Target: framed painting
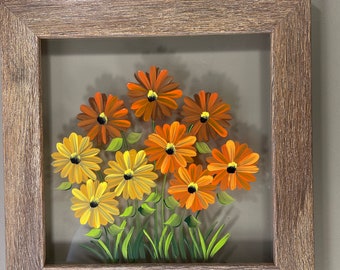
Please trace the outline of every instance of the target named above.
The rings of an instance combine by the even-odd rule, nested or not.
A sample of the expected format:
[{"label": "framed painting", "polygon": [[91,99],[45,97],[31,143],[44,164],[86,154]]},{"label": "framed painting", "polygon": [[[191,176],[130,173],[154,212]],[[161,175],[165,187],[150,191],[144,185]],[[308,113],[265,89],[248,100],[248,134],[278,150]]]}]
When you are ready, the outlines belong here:
[{"label": "framed painting", "polygon": [[[217,1],[162,1],[158,0],[138,1],[73,1],[64,0],[53,3],[49,1],[9,1],[3,0],[0,7],[1,17],[2,80],[5,203],[6,264],[9,269],[64,269],[165,268],[258,269],[314,269],[312,164],[311,90],[310,1],[246,1],[225,0]],[[104,39],[117,38],[132,39],[161,37],[170,39],[177,38],[194,39],[198,37],[239,36],[251,34],[265,34],[270,36],[270,92],[269,97],[270,117],[270,152],[272,192],[272,227],[273,235],[272,248],[273,262],[253,263],[186,263],[182,259],[181,263],[137,263],[91,264],[49,264],[46,259],[47,246],[46,233],[46,182],[44,170],[46,151],[44,142],[46,133],[44,97],[46,89],[42,87],[43,73],[42,45],[48,40],[63,39]],[[209,250],[201,238],[197,238],[196,248],[198,253]],[[149,89],[148,96],[149,103],[159,97]],[[195,193],[198,186],[190,182],[188,192]],[[168,223],[175,224],[178,217],[174,216]],[[206,112],[202,117],[206,121],[210,114]],[[90,204],[93,209],[98,206],[92,200]],[[152,211],[148,208],[142,209],[140,213]],[[124,173],[125,180],[132,176]],[[146,238],[151,239],[150,235],[144,232]],[[156,72],[150,67],[150,74]],[[201,143],[197,148],[207,146]],[[70,162],[77,161],[72,156]],[[105,115],[97,121],[106,119]]]}]

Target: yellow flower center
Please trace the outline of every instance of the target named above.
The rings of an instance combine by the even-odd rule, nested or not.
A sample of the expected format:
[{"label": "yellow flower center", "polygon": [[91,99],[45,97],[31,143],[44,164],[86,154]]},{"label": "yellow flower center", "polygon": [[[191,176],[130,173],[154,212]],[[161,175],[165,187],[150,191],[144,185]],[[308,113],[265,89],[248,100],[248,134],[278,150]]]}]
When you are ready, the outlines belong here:
[{"label": "yellow flower center", "polygon": [[80,157],[81,156],[76,153],[72,153],[70,157],[70,159],[71,163],[75,164],[79,164],[81,160]]},{"label": "yellow flower center", "polygon": [[132,179],[134,174],[133,170],[129,169],[128,169],[124,171],[124,179],[126,180],[130,180]]},{"label": "yellow flower center", "polygon": [[205,111],[201,113],[200,117],[200,121],[203,123],[207,122],[209,118],[210,115],[209,112]]},{"label": "yellow flower center", "polygon": [[149,90],[147,96],[149,102],[155,101],[158,97],[158,96],[156,92],[152,90]]},{"label": "yellow flower center", "polygon": [[165,149],[166,153],[170,155],[174,154],[175,152],[175,147],[173,143],[167,143],[167,145]]},{"label": "yellow flower center", "polygon": [[235,162],[230,162],[229,164],[228,162],[227,168],[227,172],[232,174],[233,172],[234,174],[237,168],[237,163]]},{"label": "yellow flower center", "polygon": [[189,193],[193,193],[197,192],[198,188],[198,185],[196,183],[192,182],[188,185],[188,191]]},{"label": "yellow flower center", "polygon": [[97,118],[97,122],[101,125],[103,125],[107,123],[108,119],[104,112],[102,112]]}]

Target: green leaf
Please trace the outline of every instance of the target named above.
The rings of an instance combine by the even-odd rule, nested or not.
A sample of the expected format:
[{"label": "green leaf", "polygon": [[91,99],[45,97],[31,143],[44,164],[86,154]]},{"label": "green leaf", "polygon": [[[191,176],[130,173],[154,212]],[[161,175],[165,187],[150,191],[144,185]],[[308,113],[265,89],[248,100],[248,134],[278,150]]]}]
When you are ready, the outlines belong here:
[{"label": "green leaf", "polygon": [[115,244],[114,254],[114,258],[117,260],[119,259],[118,248],[120,243],[121,237],[122,239],[123,232],[126,226],[127,222],[128,221],[124,220],[123,221],[120,226],[120,228],[123,230],[121,231],[117,234],[117,236]]},{"label": "green leaf", "polygon": [[127,141],[129,144],[133,144],[138,142],[140,139],[142,135],[142,133],[132,132],[130,133],[129,133],[127,137]]},{"label": "green leaf", "polygon": [[217,198],[220,203],[224,205],[228,205],[234,202],[236,200],[224,191],[221,191],[217,193]]},{"label": "green leaf", "polygon": [[195,255],[194,258],[195,259],[199,258],[196,256],[199,255],[197,256],[201,257],[201,255],[196,239],[193,229],[194,228],[189,228],[189,233],[193,244],[194,246],[195,251],[196,249],[196,254],[198,255]]},{"label": "green leaf", "polygon": [[72,183],[68,182],[62,182],[57,188],[58,190],[62,190],[64,191],[68,190],[72,187]]},{"label": "green leaf", "polygon": [[200,227],[197,227],[200,243],[201,248],[202,252],[202,255],[205,261],[206,260],[208,259],[206,244],[203,236],[199,228]]},{"label": "green leaf", "polygon": [[98,241],[97,241],[100,246],[104,251],[109,259],[109,262],[113,262],[114,260],[112,255],[108,248],[103,241],[99,239]]},{"label": "green leaf", "polygon": [[143,203],[138,209],[139,212],[144,216],[148,216],[152,214],[153,214],[156,209],[151,207],[146,203]]},{"label": "green leaf", "polygon": [[185,242],[184,244],[185,239],[184,230],[184,226],[181,227],[180,237],[178,238],[179,242],[179,249],[180,251],[181,259],[185,261],[187,258],[185,247]]},{"label": "green leaf", "polygon": [[223,223],[218,229],[214,235],[213,236],[208,246],[207,251],[208,256],[212,257],[211,256],[211,252],[215,244],[215,243],[217,240],[219,234],[224,227]]},{"label": "green leaf", "polygon": [[167,237],[165,242],[164,253],[166,259],[169,259],[169,249],[171,242],[173,238],[174,233],[172,230]]},{"label": "green leaf", "polygon": [[182,222],[182,218],[177,214],[175,213],[171,215],[168,220],[164,222],[164,224],[172,227],[178,227]]},{"label": "green leaf", "polygon": [[196,144],[195,145],[199,153],[204,154],[212,153],[211,152],[211,150],[209,146],[204,142],[196,142]]},{"label": "green leaf", "polygon": [[96,256],[99,258],[100,258],[101,261],[105,263],[106,262],[105,257],[95,249],[85,244],[80,244],[79,246],[91,252]]},{"label": "green leaf", "polygon": [[189,215],[184,221],[187,223],[190,228],[195,228],[200,224],[200,220],[199,222],[198,219],[191,215]]},{"label": "green leaf", "polygon": [[128,260],[128,246],[134,230],[134,227],[132,227],[128,233],[126,237],[123,242],[122,247],[122,254],[124,258],[124,259]]},{"label": "green leaf", "polygon": [[166,207],[172,210],[173,210],[177,207],[179,206],[179,202],[172,196],[168,196],[170,197],[167,197],[164,201]]},{"label": "green leaf", "polygon": [[142,230],[139,230],[137,236],[134,241],[133,243],[132,250],[134,259],[135,258],[145,259],[145,251],[143,247],[144,242],[143,239],[144,234]]},{"label": "green leaf", "polygon": [[118,138],[120,137],[112,139],[106,150],[107,151],[113,152],[116,151],[120,150],[123,144],[123,138]]},{"label": "green leaf", "polygon": [[153,248],[154,253],[152,254],[150,251],[151,256],[155,259],[158,259],[159,255],[158,257],[158,252],[156,246],[154,242],[150,236],[144,228],[143,231],[146,237],[147,237],[151,244]]},{"label": "green leaf", "polygon": [[131,217],[135,216],[136,212],[136,211],[134,206],[128,206],[123,212],[120,216],[121,217]]},{"label": "green leaf", "polygon": [[145,201],[146,202],[150,202],[157,203],[159,202],[161,198],[161,194],[153,192],[152,192]]},{"label": "green leaf", "polygon": [[112,224],[108,229],[108,232],[113,236],[115,236],[122,232],[125,229],[120,226],[115,225],[117,224]]},{"label": "green leaf", "polygon": [[94,239],[99,239],[101,237],[102,233],[102,232],[100,228],[94,228],[90,230],[90,231],[85,235]]},{"label": "green leaf", "polygon": [[210,256],[211,257],[212,257],[225,245],[228,240],[230,236],[230,234],[228,233],[222,237],[216,244],[212,250]]},{"label": "green leaf", "polygon": [[168,227],[164,227],[162,231],[160,239],[158,245],[158,250],[161,257],[162,257],[163,251],[162,247],[164,238],[165,236],[166,230],[167,232]]}]

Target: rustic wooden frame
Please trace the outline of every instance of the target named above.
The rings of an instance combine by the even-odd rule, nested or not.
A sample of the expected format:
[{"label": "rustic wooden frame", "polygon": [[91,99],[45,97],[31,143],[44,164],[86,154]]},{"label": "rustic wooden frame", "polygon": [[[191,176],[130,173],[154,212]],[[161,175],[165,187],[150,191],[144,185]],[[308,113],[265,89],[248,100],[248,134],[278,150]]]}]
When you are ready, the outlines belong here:
[{"label": "rustic wooden frame", "polygon": [[[51,1],[47,0],[3,0],[0,5],[1,23],[3,123],[6,235],[6,261],[8,269],[84,269],[95,268],[108,269],[119,266],[51,266],[45,265],[45,238],[42,157],[43,139],[40,58],[40,40],[55,38],[150,36],[180,36],[222,34],[267,33],[271,35],[271,83],[272,159],[274,220],[273,224],[274,238],[273,244],[274,260],[272,264],[208,265],[209,268],[228,269],[314,269],[311,140],[311,71],[310,48],[310,0],[185,0],[122,0],[110,1],[86,0],[82,1],[72,0]],[[167,264],[166,268],[205,268],[207,265],[176,265]],[[136,268],[162,268],[162,265],[136,265],[124,266],[120,265],[119,268],[131,267]]]}]

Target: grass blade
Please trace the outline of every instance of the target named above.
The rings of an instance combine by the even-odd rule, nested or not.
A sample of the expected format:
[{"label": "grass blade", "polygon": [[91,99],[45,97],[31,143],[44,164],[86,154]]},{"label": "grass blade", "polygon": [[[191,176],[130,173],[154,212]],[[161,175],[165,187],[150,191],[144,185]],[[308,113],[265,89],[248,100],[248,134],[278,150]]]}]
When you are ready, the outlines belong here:
[{"label": "grass blade", "polygon": [[169,260],[169,249],[171,242],[173,238],[174,232],[172,231],[171,230],[167,237],[165,242],[164,255],[167,260]]},{"label": "grass blade", "polygon": [[129,259],[128,256],[128,246],[134,230],[134,227],[132,227],[128,233],[126,237],[123,242],[122,247],[122,254],[124,258],[124,259],[128,260]]},{"label": "grass blade", "polygon": [[184,237],[184,229],[183,226],[180,232],[180,235],[178,243],[179,244],[179,248],[180,256],[183,261],[187,260],[186,252],[185,248]]},{"label": "grass blade", "polygon": [[199,258],[202,257],[197,243],[196,238],[193,231],[193,228],[189,228],[189,233],[194,246],[195,251],[196,249],[196,254],[194,253],[195,256],[194,257],[195,260],[198,259],[196,255],[198,255]]},{"label": "grass blade", "polygon": [[218,222],[217,221],[215,222],[210,226],[208,230],[205,234],[204,238],[207,243],[207,241],[208,239],[215,228],[215,226],[216,226]]},{"label": "grass blade", "polygon": [[143,231],[146,237],[147,237],[151,244],[154,251],[154,254],[151,254],[154,259],[158,259],[159,258],[157,249],[155,244],[151,238],[150,236],[144,228]]},{"label": "grass blade", "polygon": [[224,227],[224,225],[221,225],[212,238],[208,246],[207,253],[210,258],[212,256],[210,255],[212,250],[214,246],[218,236],[221,231]]},{"label": "grass blade", "polygon": [[212,257],[225,245],[228,240],[230,236],[230,234],[228,233],[222,237],[216,244],[212,250],[210,256],[211,257]]},{"label": "grass blade", "polygon": [[166,232],[168,228],[169,227],[165,226],[162,231],[160,239],[158,244],[158,248],[159,256],[162,257],[163,257],[163,242],[165,235]]},{"label": "grass blade", "polygon": [[101,261],[105,263],[107,261],[103,255],[95,249],[85,244],[80,244],[80,248],[81,247],[87,250],[92,253],[96,256],[100,258]]},{"label": "grass blade", "polygon": [[119,250],[119,246],[123,233],[124,230],[127,223],[127,222],[125,219],[121,224],[120,226],[123,230],[118,233],[117,236],[115,245],[114,256],[115,260],[119,260],[119,256],[118,252]]},{"label": "grass blade", "polygon": [[202,254],[204,260],[208,259],[206,244],[203,236],[198,226],[197,229],[198,233],[201,246]]},{"label": "grass blade", "polygon": [[97,242],[102,249],[105,253],[107,256],[109,260],[109,262],[114,262],[114,259],[111,253],[106,245],[103,241],[99,239],[98,241],[97,239]]}]

